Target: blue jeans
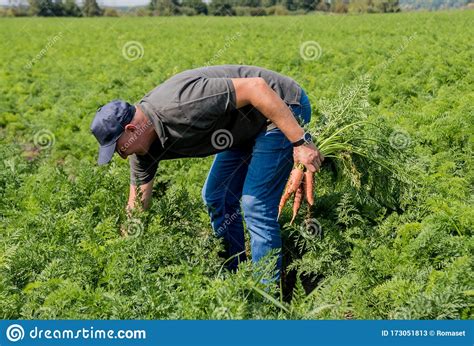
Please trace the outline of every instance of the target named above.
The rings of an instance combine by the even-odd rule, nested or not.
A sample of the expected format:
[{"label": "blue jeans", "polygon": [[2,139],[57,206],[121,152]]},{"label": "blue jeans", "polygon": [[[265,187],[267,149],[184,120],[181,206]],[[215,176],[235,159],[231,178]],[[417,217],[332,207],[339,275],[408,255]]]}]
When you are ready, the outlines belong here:
[{"label": "blue jeans", "polygon": [[[280,279],[281,263],[281,250],[282,244],[279,224],[277,220],[278,206],[282,194],[293,165],[293,146],[280,129],[276,128],[269,131],[264,130],[258,135],[252,148],[248,149],[242,149],[232,148],[216,155],[202,190],[202,197],[211,219],[211,225],[216,236],[223,237],[227,258],[235,256],[227,262],[227,268],[234,271],[240,262],[246,260],[242,211],[247,228],[250,233],[252,262],[256,262],[267,254],[273,249],[279,250],[276,280]],[[301,125],[308,123],[311,117],[311,105],[306,94],[303,90],[299,105],[290,105],[293,114]]]}]

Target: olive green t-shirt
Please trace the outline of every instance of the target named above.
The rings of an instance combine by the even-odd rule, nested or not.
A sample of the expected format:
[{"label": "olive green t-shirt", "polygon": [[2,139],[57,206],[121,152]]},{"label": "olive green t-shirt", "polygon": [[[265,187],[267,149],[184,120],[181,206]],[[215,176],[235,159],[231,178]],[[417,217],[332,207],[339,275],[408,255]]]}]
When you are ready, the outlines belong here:
[{"label": "olive green t-shirt", "polygon": [[187,70],[173,76],[146,94],[137,104],[151,121],[158,136],[146,155],[129,155],[132,184],[140,185],[149,182],[155,176],[159,161],[176,158],[209,156],[230,148],[239,148],[251,147],[256,136],[262,131],[275,127],[264,115],[250,105],[237,109],[235,91],[231,78],[262,77],[287,105],[299,104],[302,89],[293,79],[273,71],[256,66],[238,65],[219,65]]}]

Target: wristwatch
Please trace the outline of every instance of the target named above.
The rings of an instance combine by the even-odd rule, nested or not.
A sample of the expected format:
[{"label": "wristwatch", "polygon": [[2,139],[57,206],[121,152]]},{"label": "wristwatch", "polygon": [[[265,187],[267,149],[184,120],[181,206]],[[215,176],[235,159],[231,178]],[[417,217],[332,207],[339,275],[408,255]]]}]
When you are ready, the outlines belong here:
[{"label": "wristwatch", "polygon": [[302,138],[298,140],[297,141],[292,143],[293,147],[297,147],[301,145],[306,144],[313,143],[312,137],[310,133],[306,132],[305,132]]}]

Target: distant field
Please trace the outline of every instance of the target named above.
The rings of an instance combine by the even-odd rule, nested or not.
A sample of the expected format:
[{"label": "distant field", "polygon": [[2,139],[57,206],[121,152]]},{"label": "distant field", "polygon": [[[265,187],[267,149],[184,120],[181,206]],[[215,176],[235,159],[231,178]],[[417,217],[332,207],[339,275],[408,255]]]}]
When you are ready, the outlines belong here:
[{"label": "distant field", "polygon": [[[329,319],[473,319],[473,172],[474,94],[473,89],[474,11],[448,11],[444,12],[353,16],[327,15],[265,17],[83,18],[6,18],[0,20],[0,317],[4,319],[30,318],[133,319],[191,318],[280,319],[294,318]],[[383,120],[393,128],[389,141],[407,157],[400,165],[409,170],[415,183],[412,189],[396,197],[396,207],[387,207],[369,199],[358,199],[359,194],[348,186],[337,186],[324,171],[317,177],[316,205],[311,215],[323,225],[324,238],[301,238],[299,225],[289,226],[289,209],[281,220],[285,252],[284,298],[280,303],[259,294],[248,263],[236,275],[221,271],[220,244],[214,237],[199,193],[213,158],[168,161],[160,163],[152,208],[135,224],[136,237],[122,238],[119,234],[128,192],[128,163],[117,157],[106,167],[96,167],[97,143],[88,129],[97,107],[117,97],[136,103],[144,94],[177,72],[198,66],[230,63],[262,66],[293,77],[308,93],[315,109],[311,126],[316,127],[323,113],[319,105],[340,99],[339,89],[369,75],[367,112],[371,119]]]}]

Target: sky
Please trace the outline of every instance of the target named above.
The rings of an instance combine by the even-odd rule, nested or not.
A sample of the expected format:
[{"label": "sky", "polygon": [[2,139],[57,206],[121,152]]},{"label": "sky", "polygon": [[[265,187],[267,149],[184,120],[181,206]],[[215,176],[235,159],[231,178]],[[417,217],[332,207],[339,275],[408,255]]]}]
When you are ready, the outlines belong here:
[{"label": "sky", "polygon": [[[149,3],[149,0],[98,0],[99,5],[112,6],[136,6],[145,5]],[[0,5],[7,5],[9,1],[7,0],[0,0]]]}]

